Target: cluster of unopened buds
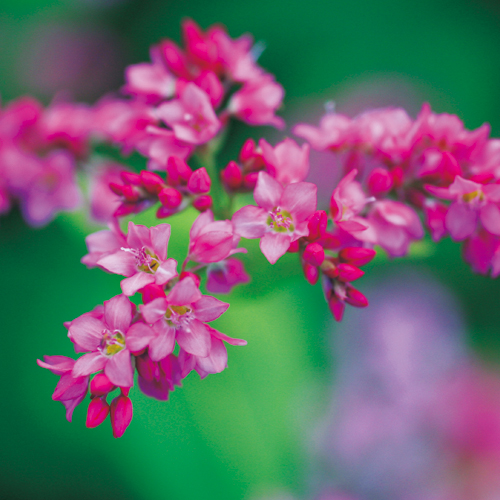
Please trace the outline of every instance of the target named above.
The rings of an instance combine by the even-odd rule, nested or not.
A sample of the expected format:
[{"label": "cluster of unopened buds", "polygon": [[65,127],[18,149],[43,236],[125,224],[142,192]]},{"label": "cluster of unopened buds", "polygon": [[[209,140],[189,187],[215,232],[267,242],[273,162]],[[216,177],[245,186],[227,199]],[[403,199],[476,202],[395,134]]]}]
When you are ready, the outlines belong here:
[{"label": "cluster of unopened buds", "polygon": [[[367,307],[368,300],[352,283],[364,274],[360,268],[374,258],[376,244],[393,257],[407,255],[411,242],[423,238],[425,225],[435,242],[448,234],[455,240],[464,242],[464,257],[476,272],[500,275],[500,140],[490,139],[488,125],[468,132],[456,116],[433,113],[427,104],[413,120],[401,109],[379,109],[351,118],[328,110],[318,126],[297,124],[292,132],[307,142],[300,146],[290,137],[273,146],[264,140],[244,142],[238,159],[219,169],[215,161],[233,117],[252,125],[283,126],[283,120],[275,115],[283,100],[283,88],[256,63],[260,49],[247,35],[233,41],[220,26],[204,32],[190,19],[183,24],[184,50],[167,40],[151,49],[151,62],[127,67],[123,97],[107,97],[93,107],[57,102],[45,109],[31,99],[19,99],[0,112],[0,209],[6,211],[13,200],[19,203],[29,224],[46,224],[58,210],[75,208],[81,199],[76,181],[77,170],[89,176],[90,215],[110,228],[87,236],[88,254],[81,259],[85,265],[123,276],[120,294],[65,325],[76,353],[86,353],[76,360],[62,356],[47,356],[39,364],[61,377],[52,398],[65,405],[68,419],[90,391],[86,426],[96,427],[110,415],[114,436],[121,436],[133,417],[129,393],[137,370],[139,390],[162,401],[194,369],[201,377],[222,371],[227,365],[226,343],[242,346],[247,342],[231,338],[207,325],[225,312],[229,305],[199,291],[202,278],[208,293],[229,293],[233,287],[250,280],[236,254],[247,251],[238,246],[241,238],[259,239],[262,253],[272,265],[287,252],[297,254],[308,283],[321,281],[328,306],[335,320],[341,321],[346,306]],[[125,233],[123,218],[154,207],[159,220],[193,207],[200,213],[192,225],[186,258],[181,265],[166,255],[171,229],[165,222],[149,228],[129,222]],[[317,186],[309,181],[309,147],[332,153],[332,169],[341,168],[342,179],[333,187],[329,206],[317,207]],[[119,147],[124,154],[138,152],[146,158],[148,167],[139,172],[101,156],[105,145]],[[233,211],[234,200],[243,193],[253,193],[255,203]],[[140,294],[142,302],[137,308],[129,297]],[[107,399],[113,391],[117,391],[110,404]],[[99,144],[99,156],[91,152]]]}]

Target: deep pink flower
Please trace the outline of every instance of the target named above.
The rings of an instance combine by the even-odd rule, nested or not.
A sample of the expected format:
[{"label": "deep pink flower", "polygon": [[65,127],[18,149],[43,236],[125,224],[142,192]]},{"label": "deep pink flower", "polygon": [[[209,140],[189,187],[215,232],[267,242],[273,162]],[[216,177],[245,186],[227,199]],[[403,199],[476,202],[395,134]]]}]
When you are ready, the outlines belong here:
[{"label": "deep pink flower", "polygon": [[89,380],[89,376],[73,376],[72,371],[76,361],[65,356],[44,356],[44,361],[37,360],[37,364],[41,367],[49,369],[53,373],[61,377],[52,396],[53,400],[59,401],[66,407],[66,419],[71,422],[74,409],[82,402],[86,395],[88,390]]},{"label": "deep pink flower", "polygon": [[274,148],[262,138],[258,143],[262,151],[262,156],[268,173],[284,185],[304,181],[308,174],[309,170],[309,145],[305,144],[300,147],[292,139],[286,138],[285,140],[277,144]]},{"label": "deep pink flower", "polygon": [[249,282],[251,277],[247,274],[241,261],[235,258],[229,258],[222,261],[211,264],[207,267],[207,279],[206,288],[211,293],[215,293],[226,294],[230,293],[233,287],[240,284]]},{"label": "deep pink flower", "polygon": [[114,385],[127,388],[133,385],[133,371],[127,339],[129,335],[137,337],[142,335],[146,336],[150,334],[150,327],[141,322],[132,324],[135,308],[126,296],[120,295],[104,302],[104,317],[100,320],[89,315],[85,314],[72,321],[68,333],[69,338],[88,352],[77,360],[72,370],[72,376],[77,377],[86,376],[102,370],[108,378]]},{"label": "deep pink flower", "polygon": [[177,261],[167,258],[168,243],[171,229],[169,224],[162,224],[149,228],[129,222],[126,244],[116,251],[101,258],[97,261],[97,265],[110,272],[128,277],[121,282],[122,292],[129,297],[148,284],[153,283],[164,285],[169,280],[177,275]]},{"label": "deep pink flower", "polygon": [[142,315],[147,323],[152,324],[155,333],[154,337],[144,339],[141,345],[135,346],[143,348],[149,345],[149,355],[153,361],[159,361],[173,352],[175,339],[181,348],[193,355],[204,357],[210,353],[210,329],[205,323],[215,320],[226,311],[229,305],[213,297],[202,295],[194,281],[191,277],[186,277],[175,285],[166,297],[158,297],[139,307]]},{"label": "deep pink flower", "polygon": [[228,106],[229,113],[234,115],[246,123],[253,125],[271,125],[281,129],[286,125],[283,119],[275,115],[277,109],[281,106],[284,94],[283,88],[280,84],[276,83],[271,75],[264,75],[258,79],[247,83],[231,97]]},{"label": "deep pink flower", "polygon": [[308,234],[308,218],[315,212],[317,203],[317,188],[313,183],[302,182],[290,184],[283,188],[280,183],[265,172],[259,172],[257,184],[254,195],[258,207],[249,205],[237,211],[233,216],[233,222],[236,233],[246,238],[261,238],[260,247],[263,253],[271,264],[275,263],[281,256],[285,254],[292,242]]},{"label": "deep pink flower", "polygon": [[175,386],[181,386],[181,370],[178,359],[175,355],[171,354],[165,357],[158,362],[154,362],[147,352],[136,358],[136,363],[138,374],[138,384],[141,391],[148,396],[160,400],[167,400],[171,391],[175,390]]},{"label": "deep pink flower", "polygon": [[161,104],[156,110],[156,116],[172,128],[176,138],[191,144],[199,145],[207,142],[213,138],[218,132],[221,125],[212,107],[209,96],[201,89],[193,83],[188,83],[183,89],[178,99]]}]

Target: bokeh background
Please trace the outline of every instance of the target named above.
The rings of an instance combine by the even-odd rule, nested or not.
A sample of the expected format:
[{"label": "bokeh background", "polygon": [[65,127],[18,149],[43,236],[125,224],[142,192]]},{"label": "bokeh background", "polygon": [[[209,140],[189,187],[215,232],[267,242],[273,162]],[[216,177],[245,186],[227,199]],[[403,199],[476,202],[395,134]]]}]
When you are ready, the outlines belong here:
[{"label": "bokeh background", "polygon": [[[374,304],[366,310],[347,310],[345,326],[333,324],[319,287],[306,284],[292,254],[284,257],[273,269],[251,243],[246,263],[253,282],[236,290],[230,298],[231,308],[217,326],[229,335],[249,340],[247,348],[229,348],[229,369],[202,381],[192,373],[166,404],[148,399],[133,388],[134,420],[122,439],[113,440],[108,422],[96,429],[85,429],[85,407],[78,407],[71,424],[64,419],[64,407],[50,398],[57,378],[35,365],[44,354],[73,355],[63,324],[119,292],[119,277],[87,269],[78,261],[85,252],[84,236],[93,229],[78,215],[63,215],[43,229],[30,229],[15,211],[0,221],[1,302],[0,499],[85,499],[254,500],[272,498],[314,498],[326,491],[341,490],[359,499],[445,499],[447,481],[458,489],[453,499],[498,499],[499,456],[500,417],[497,375],[500,358],[500,281],[474,275],[461,259],[459,246],[447,240],[433,246],[428,240],[416,245],[407,259],[390,261],[382,255],[367,267],[359,286]],[[286,89],[284,116],[288,124],[319,119],[326,101],[335,100],[338,110],[353,115],[365,109],[389,105],[404,106],[413,117],[425,100],[438,112],[457,113],[471,129],[489,121],[494,136],[500,135],[500,4],[492,0],[423,0],[419,1],[257,0],[242,3],[231,0],[0,0],[0,91],[4,102],[29,92],[47,104],[58,91],[87,103],[120,86],[125,65],[147,60],[149,46],[164,37],[180,40],[180,20],[189,15],[204,27],[222,22],[234,38],[248,31],[268,46],[259,60]],[[447,417],[430,415],[425,394],[435,395],[441,381],[465,365],[486,401],[477,417],[471,399],[453,392],[458,410],[473,407],[462,434],[466,436],[480,430],[486,451],[452,445],[440,427]],[[233,127],[221,161],[234,157],[248,135],[276,141],[284,135],[268,128]],[[187,228],[196,215],[190,212],[172,220],[171,256],[181,258],[187,244]],[[328,187],[335,177],[324,157],[316,156],[312,176]],[[395,425],[417,415],[421,421],[409,429]],[[470,477],[463,488],[451,477]],[[424,457],[396,469],[409,456]],[[346,425],[361,415],[367,418],[358,425]],[[421,466],[423,462],[434,464],[432,473]],[[396,426],[402,434],[386,432]]]}]

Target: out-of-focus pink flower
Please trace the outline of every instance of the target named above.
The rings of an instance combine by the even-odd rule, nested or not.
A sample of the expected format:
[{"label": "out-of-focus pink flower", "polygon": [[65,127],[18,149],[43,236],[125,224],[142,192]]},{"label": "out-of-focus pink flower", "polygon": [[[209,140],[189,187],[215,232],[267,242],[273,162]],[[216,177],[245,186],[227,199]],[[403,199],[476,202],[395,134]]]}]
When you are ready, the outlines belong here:
[{"label": "out-of-focus pink flower", "polygon": [[165,401],[168,399],[170,392],[174,390],[175,386],[180,386],[182,378],[181,373],[181,369],[178,359],[175,355],[171,354],[165,357],[158,362],[154,362],[147,352],[135,358],[138,375],[138,384],[141,391],[145,394],[156,399]]},{"label": "out-of-focus pink flower", "polygon": [[64,356],[44,356],[44,361],[36,360],[40,367],[49,369],[53,373],[61,377],[52,396],[53,400],[59,401],[66,407],[66,419],[71,422],[74,409],[82,402],[88,392],[89,376],[73,376],[72,371],[75,364],[75,360]]},{"label": "out-of-focus pink flower", "polygon": [[219,121],[213,109],[208,95],[194,83],[188,83],[183,89],[178,99],[161,104],[156,110],[156,116],[172,128],[176,138],[185,142],[198,145],[203,144],[214,138],[221,126]]},{"label": "out-of-focus pink flower", "polygon": [[284,94],[283,88],[280,84],[276,83],[271,75],[265,75],[260,78],[247,83],[231,97],[228,106],[229,113],[234,115],[243,121],[252,125],[272,125],[279,129],[284,128],[285,124],[283,119],[275,115],[277,109],[281,106]]},{"label": "out-of-focus pink flower", "polygon": [[219,262],[210,264],[207,269],[207,279],[206,288],[211,293],[215,293],[226,294],[230,293],[233,287],[240,284],[249,282],[251,277],[247,274],[241,261],[235,258],[229,258]]},{"label": "out-of-focus pink flower", "polygon": [[274,148],[262,138],[259,142],[259,146],[262,151],[262,156],[268,173],[284,185],[304,181],[308,174],[309,170],[309,147],[306,143],[300,147],[292,139],[286,138],[285,140],[277,144]]},{"label": "out-of-focus pink flower", "polygon": [[72,376],[77,377],[87,376],[104,369],[104,373],[114,385],[125,388],[133,386],[133,372],[127,340],[128,335],[143,336],[150,335],[150,327],[141,322],[132,324],[135,308],[126,296],[120,295],[104,302],[104,318],[100,320],[89,315],[85,314],[72,321],[68,333],[69,338],[88,352],[77,360],[72,370]]},{"label": "out-of-focus pink flower", "polygon": [[170,236],[170,224],[162,224],[149,228],[129,222],[126,244],[115,252],[104,256],[97,261],[97,265],[112,273],[128,277],[121,282],[122,291],[129,297],[148,284],[153,283],[164,285],[169,280],[177,275],[177,261],[167,258],[168,243]]},{"label": "out-of-focus pink flower", "polygon": [[255,200],[258,206],[246,206],[236,212],[233,216],[233,222],[236,233],[246,238],[261,238],[260,245],[261,250],[272,265],[281,257],[286,253],[291,243],[309,233],[307,219],[315,212],[317,202],[316,197],[317,189],[314,184],[303,182],[290,184],[283,188],[280,183],[265,172],[260,172],[254,194]]}]

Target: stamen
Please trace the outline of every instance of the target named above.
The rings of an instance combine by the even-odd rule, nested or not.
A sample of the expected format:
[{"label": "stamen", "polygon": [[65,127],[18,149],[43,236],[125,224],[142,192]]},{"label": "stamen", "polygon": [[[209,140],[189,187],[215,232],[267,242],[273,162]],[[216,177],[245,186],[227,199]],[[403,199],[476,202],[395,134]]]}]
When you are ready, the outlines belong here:
[{"label": "stamen", "polygon": [[290,213],[281,209],[279,206],[269,212],[268,224],[270,228],[276,231],[280,232],[293,231],[294,229],[293,220]]},{"label": "stamen", "polygon": [[131,253],[135,257],[136,261],[136,265],[139,270],[150,274],[154,274],[160,265],[158,257],[145,247],[143,247],[139,250],[137,249],[121,247],[121,250],[127,252]]}]

